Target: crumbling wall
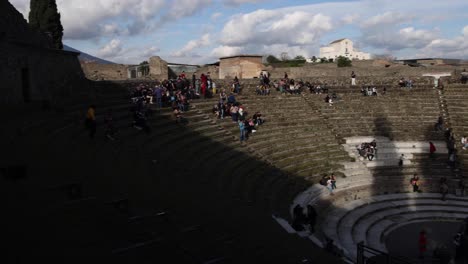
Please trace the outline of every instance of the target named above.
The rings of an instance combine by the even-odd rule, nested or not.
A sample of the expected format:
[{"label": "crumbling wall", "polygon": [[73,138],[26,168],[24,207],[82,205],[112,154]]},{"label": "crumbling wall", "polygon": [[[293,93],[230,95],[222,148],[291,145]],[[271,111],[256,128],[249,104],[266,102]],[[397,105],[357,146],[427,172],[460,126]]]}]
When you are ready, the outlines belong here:
[{"label": "crumbling wall", "polygon": [[149,62],[150,70],[149,77],[150,79],[163,80],[169,79],[169,75],[168,66],[167,62],[163,60],[158,56],[154,56],[149,59]]},{"label": "crumbling wall", "polygon": [[99,81],[106,80],[124,80],[128,78],[127,69],[128,65],[118,64],[102,64],[92,62],[94,63],[80,63],[87,79]]}]

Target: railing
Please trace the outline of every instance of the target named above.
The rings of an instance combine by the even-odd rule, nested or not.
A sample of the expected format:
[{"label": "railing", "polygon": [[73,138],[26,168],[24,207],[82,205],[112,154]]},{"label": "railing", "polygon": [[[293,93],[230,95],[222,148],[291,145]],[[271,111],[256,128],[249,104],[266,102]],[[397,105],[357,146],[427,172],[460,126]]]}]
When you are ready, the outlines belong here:
[{"label": "railing", "polygon": [[430,258],[425,257],[419,260],[408,259],[401,257],[396,257],[389,254],[372,248],[364,245],[363,243],[359,243],[357,247],[357,258],[356,263],[359,264],[418,264],[422,263],[427,264],[438,264],[442,262],[438,259]]}]

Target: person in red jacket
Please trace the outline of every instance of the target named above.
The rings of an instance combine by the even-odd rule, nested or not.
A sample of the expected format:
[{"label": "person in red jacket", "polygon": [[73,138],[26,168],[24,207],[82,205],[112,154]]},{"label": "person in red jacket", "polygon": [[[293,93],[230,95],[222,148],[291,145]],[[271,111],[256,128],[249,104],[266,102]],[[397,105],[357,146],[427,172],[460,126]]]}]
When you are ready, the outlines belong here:
[{"label": "person in red jacket", "polygon": [[434,158],[434,153],[436,152],[436,148],[434,144],[432,143],[434,142],[429,142],[430,146],[430,157],[433,158]]},{"label": "person in red jacket", "polygon": [[207,79],[208,79],[206,75],[202,73],[200,77],[201,83],[201,93],[205,98],[206,94],[207,84]]}]

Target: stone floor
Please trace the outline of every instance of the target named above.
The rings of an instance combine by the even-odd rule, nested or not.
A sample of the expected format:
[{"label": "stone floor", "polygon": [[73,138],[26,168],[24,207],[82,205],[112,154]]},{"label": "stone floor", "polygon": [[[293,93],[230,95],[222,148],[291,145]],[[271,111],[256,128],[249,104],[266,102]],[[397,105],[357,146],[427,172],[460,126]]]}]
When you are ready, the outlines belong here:
[{"label": "stone floor", "polygon": [[402,256],[410,258],[418,258],[419,253],[418,250],[418,243],[419,233],[421,230],[425,230],[427,234],[428,244],[428,249],[427,256],[431,256],[435,248],[442,246],[444,246],[448,248],[452,255],[454,254],[453,238],[460,228],[460,222],[431,221],[427,222],[414,223],[403,226],[390,233],[387,238],[386,243],[387,248],[390,254],[396,256]]}]

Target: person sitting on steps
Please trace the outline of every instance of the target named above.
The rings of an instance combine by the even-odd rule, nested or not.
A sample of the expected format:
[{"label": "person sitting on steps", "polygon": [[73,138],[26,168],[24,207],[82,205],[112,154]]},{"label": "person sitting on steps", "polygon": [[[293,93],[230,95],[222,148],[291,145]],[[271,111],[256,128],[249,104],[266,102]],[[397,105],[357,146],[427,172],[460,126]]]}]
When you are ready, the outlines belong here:
[{"label": "person sitting on steps", "polygon": [[418,178],[417,174],[414,174],[412,178],[410,180],[410,184],[411,184],[413,188],[413,192],[419,192],[419,176]]}]

